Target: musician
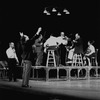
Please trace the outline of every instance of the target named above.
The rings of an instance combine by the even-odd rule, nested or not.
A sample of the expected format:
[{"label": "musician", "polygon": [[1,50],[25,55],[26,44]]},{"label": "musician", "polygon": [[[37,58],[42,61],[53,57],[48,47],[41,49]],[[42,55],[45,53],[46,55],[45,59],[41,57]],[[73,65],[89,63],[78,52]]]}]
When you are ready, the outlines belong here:
[{"label": "musician", "polygon": [[91,58],[94,57],[95,57],[95,48],[92,43],[93,42],[88,41],[88,47],[85,54],[85,57],[88,57],[90,60],[91,63]]},{"label": "musician", "polygon": [[30,74],[32,63],[34,57],[32,47],[33,43],[34,45],[35,39],[37,39],[39,36],[39,34],[42,29],[43,28],[39,27],[38,30],[34,36],[33,36],[30,40],[28,36],[23,34],[24,33],[20,33],[22,46],[23,51],[22,56],[22,60],[23,72],[22,79],[23,77],[22,83],[22,87],[29,87],[29,82]]},{"label": "musician", "polygon": [[74,49],[74,54],[83,54],[83,43],[82,39],[78,33],[76,33],[75,36],[75,40],[73,40],[75,51]]},{"label": "musician", "polygon": [[73,57],[74,54],[82,54],[83,56],[83,42],[79,34],[77,32],[75,35],[75,38],[72,42],[72,47],[71,45],[69,50],[68,57],[68,61],[71,61]]},{"label": "musician", "polygon": [[58,56],[59,58],[58,53],[58,42],[56,37],[55,37],[51,34],[49,38],[48,38],[44,44],[44,52],[47,53],[47,51],[49,48],[54,49],[55,49],[56,62],[57,66],[59,64],[59,60]]},{"label": "musician", "polygon": [[43,38],[42,33],[39,37],[39,38],[36,39],[34,44],[35,46],[35,51],[37,55],[36,61],[35,65],[38,66],[40,66],[42,64],[43,56],[43,41],[42,40]]},{"label": "musician", "polygon": [[18,58],[16,54],[15,47],[13,42],[10,42],[9,45],[9,47],[6,51],[7,56],[8,58],[8,62],[9,72],[8,73],[9,81],[12,81],[13,78],[15,82],[17,77],[16,68],[16,64],[20,63],[19,62]]},{"label": "musician", "polygon": [[72,60],[75,48],[73,48],[71,47],[68,54],[68,58],[67,61],[71,61]]},{"label": "musician", "polygon": [[57,41],[59,46],[59,50],[60,60],[60,64],[64,66],[67,65],[65,63],[66,51],[66,47],[65,47],[68,43],[68,37],[64,35],[66,34],[63,32],[61,32],[59,37],[57,37]]}]

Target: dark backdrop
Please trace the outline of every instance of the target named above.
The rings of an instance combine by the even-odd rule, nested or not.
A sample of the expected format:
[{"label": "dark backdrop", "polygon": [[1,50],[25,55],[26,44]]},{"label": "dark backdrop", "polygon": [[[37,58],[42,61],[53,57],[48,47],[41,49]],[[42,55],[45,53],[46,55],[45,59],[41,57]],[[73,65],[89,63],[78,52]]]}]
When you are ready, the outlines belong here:
[{"label": "dark backdrop", "polygon": [[[46,36],[48,37],[51,33],[56,35],[57,37],[60,33],[60,31],[64,31],[66,35],[72,34],[73,36],[77,31],[82,37],[85,45],[87,42],[87,40],[93,40],[95,41],[94,44],[96,47],[96,48],[100,48],[99,43],[100,41],[99,36],[100,28],[99,30],[100,25],[99,4],[99,0],[93,0],[95,1],[89,0],[61,0],[57,1],[53,0],[35,0],[32,2],[25,1],[23,2],[5,2],[1,3],[0,10],[0,26],[1,24],[0,33],[0,41],[3,46],[5,49],[8,47],[8,43],[9,41],[13,41],[17,42],[19,39],[19,33],[20,31],[23,32],[31,37],[35,34],[39,26],[40,26],[43,28],[42,33],[46,32]],[[60,17],[56,16],[47,16],[44,14],[43,13],[44,7],[48,7],[47,6],[54,6],[65,8],[69,10],[70,14],[71,15],[64,15]]]}]

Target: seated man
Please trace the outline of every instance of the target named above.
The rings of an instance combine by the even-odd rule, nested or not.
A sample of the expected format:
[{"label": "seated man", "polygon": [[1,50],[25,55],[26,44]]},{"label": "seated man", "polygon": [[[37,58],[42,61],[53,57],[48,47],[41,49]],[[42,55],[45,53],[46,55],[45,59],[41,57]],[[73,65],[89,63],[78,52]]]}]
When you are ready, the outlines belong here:
[{"label": "seated man", "polygon": [[48,38],[44,44],[44,52],[46,53],[48,49],[55,49],[56,60],[57,66],[59,62],[57,47],[58,47],[57,38],[53,36],[52,37],[52,33],[49,38]]},{"label": "seated man", "polygon": [[44,50],[45,54],[47,50],[49,47],[57,47],[57,38],[53,36],[52,37],[52,33],[49,38],[48,38],[44,44]]},{"label": "seated man", "polygon": [[86,51],[85,56],[89,58],[90,60],[91,63],[91,58],[94,57],[95,57],[95,48],[89,40],[88,43],[88,47]]}]

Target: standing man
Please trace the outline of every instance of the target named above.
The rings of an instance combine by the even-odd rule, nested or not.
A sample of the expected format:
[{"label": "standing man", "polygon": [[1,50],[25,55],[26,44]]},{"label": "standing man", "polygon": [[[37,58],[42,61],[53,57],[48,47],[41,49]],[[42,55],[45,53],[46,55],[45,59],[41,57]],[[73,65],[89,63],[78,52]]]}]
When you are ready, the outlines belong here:
[{"label": "standing man", "polygon": [[28,36],[23,34],[24,33],[20,33],[21,39],[22,49],[23,51],[22,56],[22,60],[23,72],[22,79],[23,77],[22,83],[22,87],[29,87],[29,82],[30,74],[32,63],[34,57],[33,54],[32,45],[34,44],[35,40],[36,39],[37,39],[41,30],[41,26],[39,29],[38,27],[38,30],[36,34],[35,34],[30,40]]},{"label": "standing man", "polygon": [[19,63],[16,53],[14,44],[15,43],[11,42],[9,43],[9,47],[6,51],[7,56],[8,58],[8,62],[9,72],[8,73],[9,81],[12,81],[13,78],[15,82],[17,77],[16,76],[17,72],[16,74],[16,64]]},{"label": "standing man", "polygon": [[60,64],[64,66],[67,64],[65,64],[66,52],[66,47],[65,47],[68,43],[68,37],[64,35],[66,34],[63,32],[62,31],[59,37],[57,37],[58,44],[59,46],[59,50],[60,60]]},{"label": "standing man", "polygon": [[78,33],[76,33],[75,36],[75,40],[73,40],[74,46],[75,47],[74,54],[82,54],[83,56],[83,43],[82,39]]},{"label": "standing man", "polygon": [[37,66],[41,66],[43,58],[43,41],[42,40],[43,38],[42,34],[41,34],[38,39],[35,40],[35,45],[34,43],[35,47],[35,51],[37,55],[37,57],[35,65]]}]

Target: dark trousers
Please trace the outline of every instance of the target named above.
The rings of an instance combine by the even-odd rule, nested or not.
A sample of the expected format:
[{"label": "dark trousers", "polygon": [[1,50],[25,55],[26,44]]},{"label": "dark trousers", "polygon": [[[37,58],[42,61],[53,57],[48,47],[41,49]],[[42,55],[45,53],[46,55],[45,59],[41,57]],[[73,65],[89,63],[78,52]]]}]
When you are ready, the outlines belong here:
[{"label": "dark trousers", "polygon": [[62,43],[59,47],[59,52],[60,58],[60,62],[62,65],[66,65],[65,62],[66,53],[66,49],[64,45]]},{"label": "dark trousers", "polygon": [[29,82],[31,69],[32,64],[31,61],[27,60],[23,60],[22,62],[23,70],[22,80],[23,78],[22,83],[22,85],[26,85],[25,86],[29,85]]},{"label": "dark trousers", "polygon": [[43,56],[43,52],[41,51],[42,52],[37,52],[37,57],[35,65],[38,66],[40,66],[42,64]]},{"label": "dark trousers", "polygon": [[16,60],[14,59],[8,59],[8,66],[9,70],[8,71],[8,77],[10,82],[13,78],[14,80],[15,82],[17,77],[16,74],[17,76],[16,70],[17,72],[16,67]]}]

